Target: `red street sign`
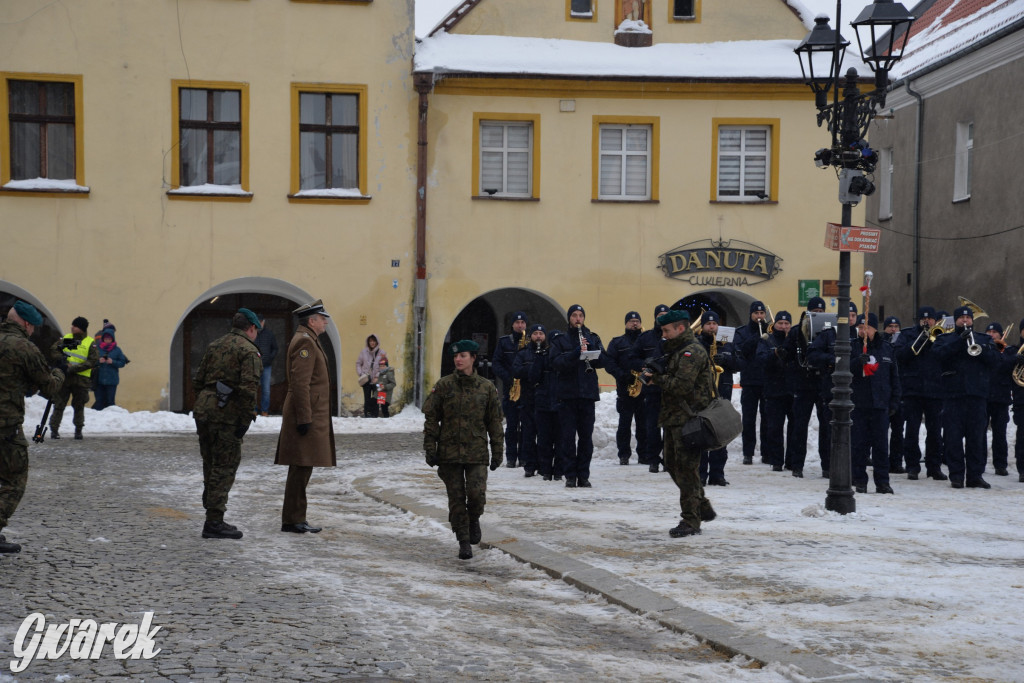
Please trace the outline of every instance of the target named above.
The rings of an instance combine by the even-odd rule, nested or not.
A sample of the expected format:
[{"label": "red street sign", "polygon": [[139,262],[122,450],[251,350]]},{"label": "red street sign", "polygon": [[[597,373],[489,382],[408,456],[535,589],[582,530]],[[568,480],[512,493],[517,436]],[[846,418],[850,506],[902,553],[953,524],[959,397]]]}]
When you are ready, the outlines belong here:
[{"label": "red street sign", "polygon": [[879,249],[881,230],[854,226],[846,227],[833,223],[827,223],[824,246],[835,251],[877,253]]}]

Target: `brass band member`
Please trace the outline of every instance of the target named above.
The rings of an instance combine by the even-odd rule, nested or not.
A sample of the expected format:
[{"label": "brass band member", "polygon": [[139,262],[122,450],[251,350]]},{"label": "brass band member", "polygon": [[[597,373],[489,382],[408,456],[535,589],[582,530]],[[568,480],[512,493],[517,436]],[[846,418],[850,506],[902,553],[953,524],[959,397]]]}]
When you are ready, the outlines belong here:
[{"label": "brass band member", "polygon": [[942,471],[942,445],[941,428],[942,397],[940,381],[942,371],[938,358],[933,352],[933,342],[928,333],[936,326],[938,316],[933,306],[921,306],[918,311],[916,326],[903,329],[895,342],[895,356],[900,369],[903,391],[902,406],[905,423],[904,442],[904,457],[908,480],[918,480],[921,469],[922,456],[919,445],[919,432],[923,420],[926,431],[926,437],[924,458],[926,476],[943,482],[948,478]]},{"label": "brass band member", "polygon": [[505,448],[506,466],[512,468],[523,465],[520,456],[521,430],[520,402],[518,396],[514,399],[509,395],[514,383],[513,367],[515,356],[528,342],[527,333],[528,319],[524,312],[518,311],[513,314],[511,322],[511,334],[502,337],[498,340],[493,359],[492,370],[501,382],[500,391],[503,413],[505,417]]},{"label": "brass band member", "polygon": [[990,389],[987,401],[987,412],[991,434],[991,455],[994,471],[997,476],[1008,476],[1008,454],[1007,431],[1009,420],[1009,408],[1012,401],[1012,389],[1014,385],[1012,378],[1013,369],[1017,360],[1014,354],[1008,352],[1008,348],[1004,340],[1004,330],[999,322],[990,322],[984,330],[991,338],[996,348],[1000,353],[998,363],[993,367],[990,382]]},{"label": "brass band member", "polygon": [[609,343],[606,350],[607,358],[605,368],[616,380],[616,408],[618,415],[618,425],[616,433],[616,444],[620,465],[628,465],[631,457],[631,443],[634,421],[637,444],[638,459],[642,461],[646,448],[647,434],[645,428],[645,417],[643,392],[647,390],[638,377],[638,372],[630,370],[629,359],[631,350],[643,331],[640,313],[631,310],[625,316],[625,330],[623,335],[613,338]]}]

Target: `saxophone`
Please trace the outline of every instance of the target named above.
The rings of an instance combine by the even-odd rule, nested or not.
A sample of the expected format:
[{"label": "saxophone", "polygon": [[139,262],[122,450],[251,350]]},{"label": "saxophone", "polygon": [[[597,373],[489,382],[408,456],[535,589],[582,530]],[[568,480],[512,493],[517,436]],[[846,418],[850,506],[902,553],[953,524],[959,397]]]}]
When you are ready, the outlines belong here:
[{"label": "saxophone", "polygon": [[[513,402],[518,402],[521,394],[521,383],[519,378],[514,378],[512,385],[509,391],[509,400]],[[524,330],[520,339],[517,345],[517,352],[525,347],[527,340],[527,332]]]}]

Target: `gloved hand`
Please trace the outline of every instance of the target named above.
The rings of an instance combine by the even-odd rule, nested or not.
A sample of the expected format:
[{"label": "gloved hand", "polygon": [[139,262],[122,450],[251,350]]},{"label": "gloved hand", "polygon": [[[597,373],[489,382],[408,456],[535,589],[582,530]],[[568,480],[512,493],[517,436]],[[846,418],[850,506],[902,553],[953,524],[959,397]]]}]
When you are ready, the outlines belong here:
[{"label": "gloved hand", "polygon": [[965,327],[960,333],[960,337],[964,339],[968,339],[972,333],[974,329]]},{"label": "gloved hand", "polygon": [[720,360],[719,361],[719,365],[723,361],[727,362],[731,362],[733,357],[732,352],[726,351],[719,351],[716,355],[716,359]]},{"label": "gloved hand", "polygon": [[867,365],[870,361],[870,355],[868,354],[863,354],[863,353],[859,355],[859,360],[862,365]]},{"label": "gloved hand", "polygon": [[427,465],[431,467],[435,467],[438,463],[436,452],[428,451],[426,454],[425,461]]},{"label": "gloved hand", "polygon": [[492,472],[496,470],[500,467],[501,463],[501,457],[496,458],[498,459],[492,458],[489,468]]},{"label": "gloved hand", "polygon": [[234,436],[239,439],[243,438],[249,429],[250,423],[244,422],[237,426],[234,431]]},{"label": "gloved hand", "polygon": [[306,436],[312,423],[305,423],[296,425],[296,429],[300,436]]}]

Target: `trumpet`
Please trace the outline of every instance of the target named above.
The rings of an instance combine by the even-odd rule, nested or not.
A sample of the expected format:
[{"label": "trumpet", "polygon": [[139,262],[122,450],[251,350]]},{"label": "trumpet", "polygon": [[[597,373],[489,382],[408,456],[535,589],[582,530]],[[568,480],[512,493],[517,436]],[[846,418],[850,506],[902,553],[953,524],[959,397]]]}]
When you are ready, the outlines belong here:
[{"label": "trumpet", "polygon": [[973,327],[970,328],[968,328],[969,334],[967,342],[968,346],[967,351],[970,356],[975,357],[979,356],[982,352],[982,346],[976,342],[973,331]]},{"label": "trumpet", "polygon": [[[521,393],[521,382],[519,378],[514,378],[512,385],[509,391],[509,401],[516,402],[520,399]],[[524,330],[520,339],[517,345],[517,351],[523,349],[527,342],[527,332]]]}]

